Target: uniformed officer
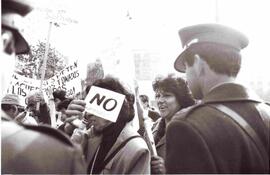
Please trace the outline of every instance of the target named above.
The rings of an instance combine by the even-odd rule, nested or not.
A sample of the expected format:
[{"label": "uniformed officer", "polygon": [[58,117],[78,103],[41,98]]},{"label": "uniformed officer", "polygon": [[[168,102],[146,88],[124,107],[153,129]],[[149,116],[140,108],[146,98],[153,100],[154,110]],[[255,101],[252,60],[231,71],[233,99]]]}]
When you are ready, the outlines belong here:
[{"label": "uniformed officer", "polygon": [[[59,132],[49,127],[41,126],[21,126],[10,120],[10,117],[2,111],[1,114],[1,140],[2,144],[1,159],[1,173],[6,174],[20,174],[18,173],[27,174],[66,174],[85,173],[86,169],[84,160],[82,156],[81,150],[76,148],[71,142],[71,141]],[[26,41],[22,36],[19,31],[17,20],[28,13],[32,9],[27,2],[19,0],[1,0],[2,6],[2,30],[3,52],[1,52],[1,83],[2,91],[1,95],[3,95],[6,89],[5,85],[8,85],[9,75],[11,75],[14,67],[7,67],[10,63],[15,61],[14,54],[25,53],[29,52],[29,47]]]},{"label": "uniformed officer", "polygon": [[166,141],[167,145],[166,154],[166,165],[167,173],[263,173],[269,173],[269,119],[270,114],[269,106],[265,105],[260,98],[253,94],[241,85],[235,83],[235,79],[240,69],[241,63],[241,56],[240,51],[248,45],[248,41],[247,37],[238,31],[222,25],[214,24],[201,24],[183,28],[179,32],[179,34],[184,50],[176,60],[174,66],[177,71],[186,73],[187,80],[194,97],[202,100],[199,104],[177,113],[168,127]]}]

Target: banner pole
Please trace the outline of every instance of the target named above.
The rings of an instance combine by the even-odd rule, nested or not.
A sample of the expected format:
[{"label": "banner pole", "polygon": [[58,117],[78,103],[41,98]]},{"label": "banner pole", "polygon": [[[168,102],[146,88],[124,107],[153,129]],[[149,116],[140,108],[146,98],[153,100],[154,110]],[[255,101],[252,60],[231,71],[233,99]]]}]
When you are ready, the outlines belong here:
[{"label": "banner pole", "polygon": [[[42,89],[44,78],[45,80],[45,75],[47,64],[48,55],[50,43],[49,42],[50,36],[51,34],[52,22],[49,22],[49,28],[48,32],[46,45],[45,47],[45,51],[43,63],[41,71],[42,71],[40,84],[40,91],[42,94]],[[38,102],[36,108],[37,112],[39,110],[40,106],[40,102]]]},{"label": "banner pole", "polygon": [[[157,154],[155,143],[152,131],[152,126],[151,120],[148,116],[148,110],[143,109],[140,104],[139,100],[139,89],[137,81],[135,79],[135,95],[137,103],[137,109],[138,117],[143,117],[141,118],[143,122],[142,123],[145,130],[145,139],[150,151],[152,156],[156,156]],[[141,115],[143,116],[140,116],[139,108],[141,108],[142,112]]]}]

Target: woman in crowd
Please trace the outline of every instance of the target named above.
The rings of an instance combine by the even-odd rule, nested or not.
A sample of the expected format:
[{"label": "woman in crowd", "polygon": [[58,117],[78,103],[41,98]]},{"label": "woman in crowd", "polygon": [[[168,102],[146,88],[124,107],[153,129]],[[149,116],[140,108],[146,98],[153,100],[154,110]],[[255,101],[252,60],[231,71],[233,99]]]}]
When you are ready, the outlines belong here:
[{"label": "woman in crowd", "polygon": [[[133,120],[135,114],[134,109],[134,95],[129,92],[117,79],[110,77],[106,77],[106,78],[95,81],[93,85],[102,88],[116,92],[125,95],[125,99],[116,122],[114,123],[108,120],[89,114],[87,116],[87,120],[91,120],[93,126],[91,134],[92,133],[83,148],[85,151],[86,160],[88,167],[88,173],[95,174],[103,173],[106,174],[150,174],[150,154],[147,146],[145,142],[128,122]],[[85,108],[85,102],[80,100],[73,100],[69,106],[66,112],[67,115],[72,116],[72,114],[82,114]],[[86,90],[90,90],[89,86]],[[120,147],[121,144],[124,147]]]},{"label": "woman in crowd", "polygon": [[183,78],[177,77],[173,74],[171,74],[164,78],[160,77],[156,78],[152,85],[153,89],[155,93],[155,97],[157,104],[161,117],[153,126],[153,135],[156,146],[158,156],[152,156],[151,163],[151,173],[165,173],[165,168],[164,163],[166,146],[165,143],[165,135],[166,127],[176,112],[184,108],[194,105],[195,101],[192,96],[191,92],[187,85],[186,81]]}]

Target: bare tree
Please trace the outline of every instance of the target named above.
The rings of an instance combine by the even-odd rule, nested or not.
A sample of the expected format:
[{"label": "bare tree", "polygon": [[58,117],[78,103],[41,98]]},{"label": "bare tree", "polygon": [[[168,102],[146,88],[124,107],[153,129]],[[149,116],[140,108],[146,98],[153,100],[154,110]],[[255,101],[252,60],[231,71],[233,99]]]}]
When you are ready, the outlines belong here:
[{"label": "bare tree", "polygon": [[[16,72],[23,76],[36,79],[40,79],[41,77],[41,69],[43,62],[45,50],[45,42],[39,41],[38,44],[30,46],[31,50],[32,51],[28,54],[17,55],[18,60],[16,67]],[[48,79],[55,75],[58,72],[64,68],[67,64],[67,58],[59,52],[54,48],[50,46],[48,54],[47,66],[45,74],[45,79]]]}]

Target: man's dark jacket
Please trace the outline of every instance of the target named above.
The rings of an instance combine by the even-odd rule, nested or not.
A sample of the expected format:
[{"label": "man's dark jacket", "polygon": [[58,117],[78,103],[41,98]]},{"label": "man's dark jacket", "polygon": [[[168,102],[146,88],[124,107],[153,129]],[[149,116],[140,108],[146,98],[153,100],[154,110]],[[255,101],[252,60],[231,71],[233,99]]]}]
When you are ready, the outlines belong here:
[{"label": "man's dark jacket", "polygon": [[[191,107],[177,113],[175,115],[167,129],[166,138],[166,163],[167,173],[255,173],[269,173],[269,118],[270,114],[269,106],[263,104],[255,94],[253,95],[240,85],[231,83],[227,83],[219,86],[210,91],[202,100],[200,104]],[[263,148],[267,155],[263,154],[249,135],[236,123],[228,116],[215,108],[211,107],[211,104],[222,104],[238,113],[254,130],[263,144]],[[266,114],[266,122],[261,118],[262,106]]]}]

